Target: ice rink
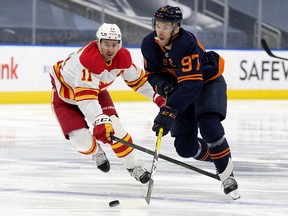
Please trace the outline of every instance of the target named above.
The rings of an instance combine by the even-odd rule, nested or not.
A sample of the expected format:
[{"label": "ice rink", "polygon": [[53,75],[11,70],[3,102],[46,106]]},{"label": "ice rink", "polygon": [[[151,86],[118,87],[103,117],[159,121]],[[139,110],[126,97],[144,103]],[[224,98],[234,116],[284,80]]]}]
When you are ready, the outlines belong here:
[{"label": "ice rink", "polygon": [[[191,170],[160,159],[158,165],[155,176],[155,182],[150,205],[146,205],[145,198],[148,185],[143,185],[133,179],[113,153],[109,145],[103,145],[111,164],[111,171],[107,174],[101,173],[96,167],[90,156],[82,155],[76,152],[64,138],[56,120],[48,104],[34,105],[0,105],[0,216],[7,216],[65,216],[104,216],[108,215],[117,216],[155,216],[159,215],[194,216],[288,216],[288,100],[272,100],[268,101],[256,100],[228,100],[228,118],[223,122],[226,132],[226,137],[231,146],[234,163],[234,173],[238,180],[241,199],[234,201],[223,193],[219,181]],[[157,112],[156,106],[149,102],[125,103],[119,102],[115,104],[123,124],[134,139],[134,143],[154,151],[156,138],[151,129],[152,123]],[[165,136],[162,140],[160,153],[213,173],[214,169],[213,164],[178,157],[175,152],[172,138]],[[152,156],[137,150],[138,156],[149,170],[152,163]],[[113,208],[109,207],[108,203],[116,199],[120,201],[120,205]]]}]

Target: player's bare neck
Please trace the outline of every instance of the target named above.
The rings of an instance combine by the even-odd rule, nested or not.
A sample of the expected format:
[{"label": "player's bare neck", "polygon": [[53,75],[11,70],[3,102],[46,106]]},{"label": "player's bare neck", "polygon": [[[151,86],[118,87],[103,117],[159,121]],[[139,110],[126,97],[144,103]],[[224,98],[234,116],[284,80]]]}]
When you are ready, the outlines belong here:
[{"label": "player's bare neck", "polygon": [[173,39],[174,38],[170,37],[169,41],[166,46],[163,47],[168,51],[169,51],[173,48],[172,47],[173,42],[172,44]]},{"label": "player's bare neck", "polygon": [[165,46],[165,48],[168,52],[169,51],[171,50],[171,46]]}]

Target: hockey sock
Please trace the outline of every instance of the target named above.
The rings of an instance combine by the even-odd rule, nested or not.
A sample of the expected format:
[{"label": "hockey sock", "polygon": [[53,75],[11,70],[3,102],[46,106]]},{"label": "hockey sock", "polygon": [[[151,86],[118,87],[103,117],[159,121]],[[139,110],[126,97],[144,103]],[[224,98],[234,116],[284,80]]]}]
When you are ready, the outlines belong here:
[{"label": "hockey sock", "polygon": [[232,165],[231,158],[231,154],[229,146],[225,138],[223,136],[221,139],[213,143],[208,143],[208,144],[210,151],[210,156],[214,163],[217,169],[219,174],[223,173],[225,171],[226,173],[226,171],[231,170],[231,172],[229,171],[228,176],[232,173],[233,168],[231,167]]},{"label": "hockey sock", "polygon": [[[136,152],[132,150],[134,149],[119,142],[115,142],[115,143],[111,145],[112,148],[117,157],[120,158],[126,169],[131,169],[139,165],[139,163],[136,157]],[[127,141],[131,143],[133,143],[131,136],[127,133],[125,137],[123,138],[122,139]]]},{"label": "hockey sock", "polygon": [[197,153],[193,156],[194,159],[202,161],[207,161],[212,162],[212,160],[210,156],[210,151],[207,144],[203,139],[199,138],[196,139],[198,139],[198,143],[199,145]]}]

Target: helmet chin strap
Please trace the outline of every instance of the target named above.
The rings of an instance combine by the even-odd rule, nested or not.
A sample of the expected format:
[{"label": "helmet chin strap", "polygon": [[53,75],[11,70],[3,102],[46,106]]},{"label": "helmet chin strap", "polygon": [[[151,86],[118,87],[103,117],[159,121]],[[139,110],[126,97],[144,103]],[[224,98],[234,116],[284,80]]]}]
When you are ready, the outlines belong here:
[{"label": "helmet chin strap", "polygon": [[172,43],[174,39],[178,34],[179,32],[173,35],[174,31],[175,33],[176,27],[171,33],[171,35],[167,45],[165,46],[170,46]]},{"label": "helmet chin strap", "polygon": [[100,53],[101,54],[102,54],[101,45],[101,39],[98,39],[97,42],[97,46]]}]

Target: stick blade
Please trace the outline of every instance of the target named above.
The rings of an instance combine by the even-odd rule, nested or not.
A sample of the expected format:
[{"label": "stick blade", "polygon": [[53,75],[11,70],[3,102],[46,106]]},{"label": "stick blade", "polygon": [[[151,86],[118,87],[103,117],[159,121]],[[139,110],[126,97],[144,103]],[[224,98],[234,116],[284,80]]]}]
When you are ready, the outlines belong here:
[{"label": "stick blade", "polygon": [[151,196],[152,195],[148,196],[150,197],[146,196],[145,200],[148,205],[150,204]]},{"label": "stick blade", "polygon": [[265,39],[261,39],[261,43],[263,48],[269,56],[279,59],[283,60],[288,61],[288,59],[286,58],[274,55],[268,45]]},{"label": "stick blade", "polygon": [[150,204],[151,197],[152,193],[152,190],[154,186],[154,180],[151,178],[149,182],[149,184],[146,197],[145,200],[148,205]]},{"label": "stick blade", "polygon": [[266,52],[267,54],[274,57],[274,56],[269,47],[268,46],[268,45],[265,39],[261,39],[261,43],[263,48]]}]

